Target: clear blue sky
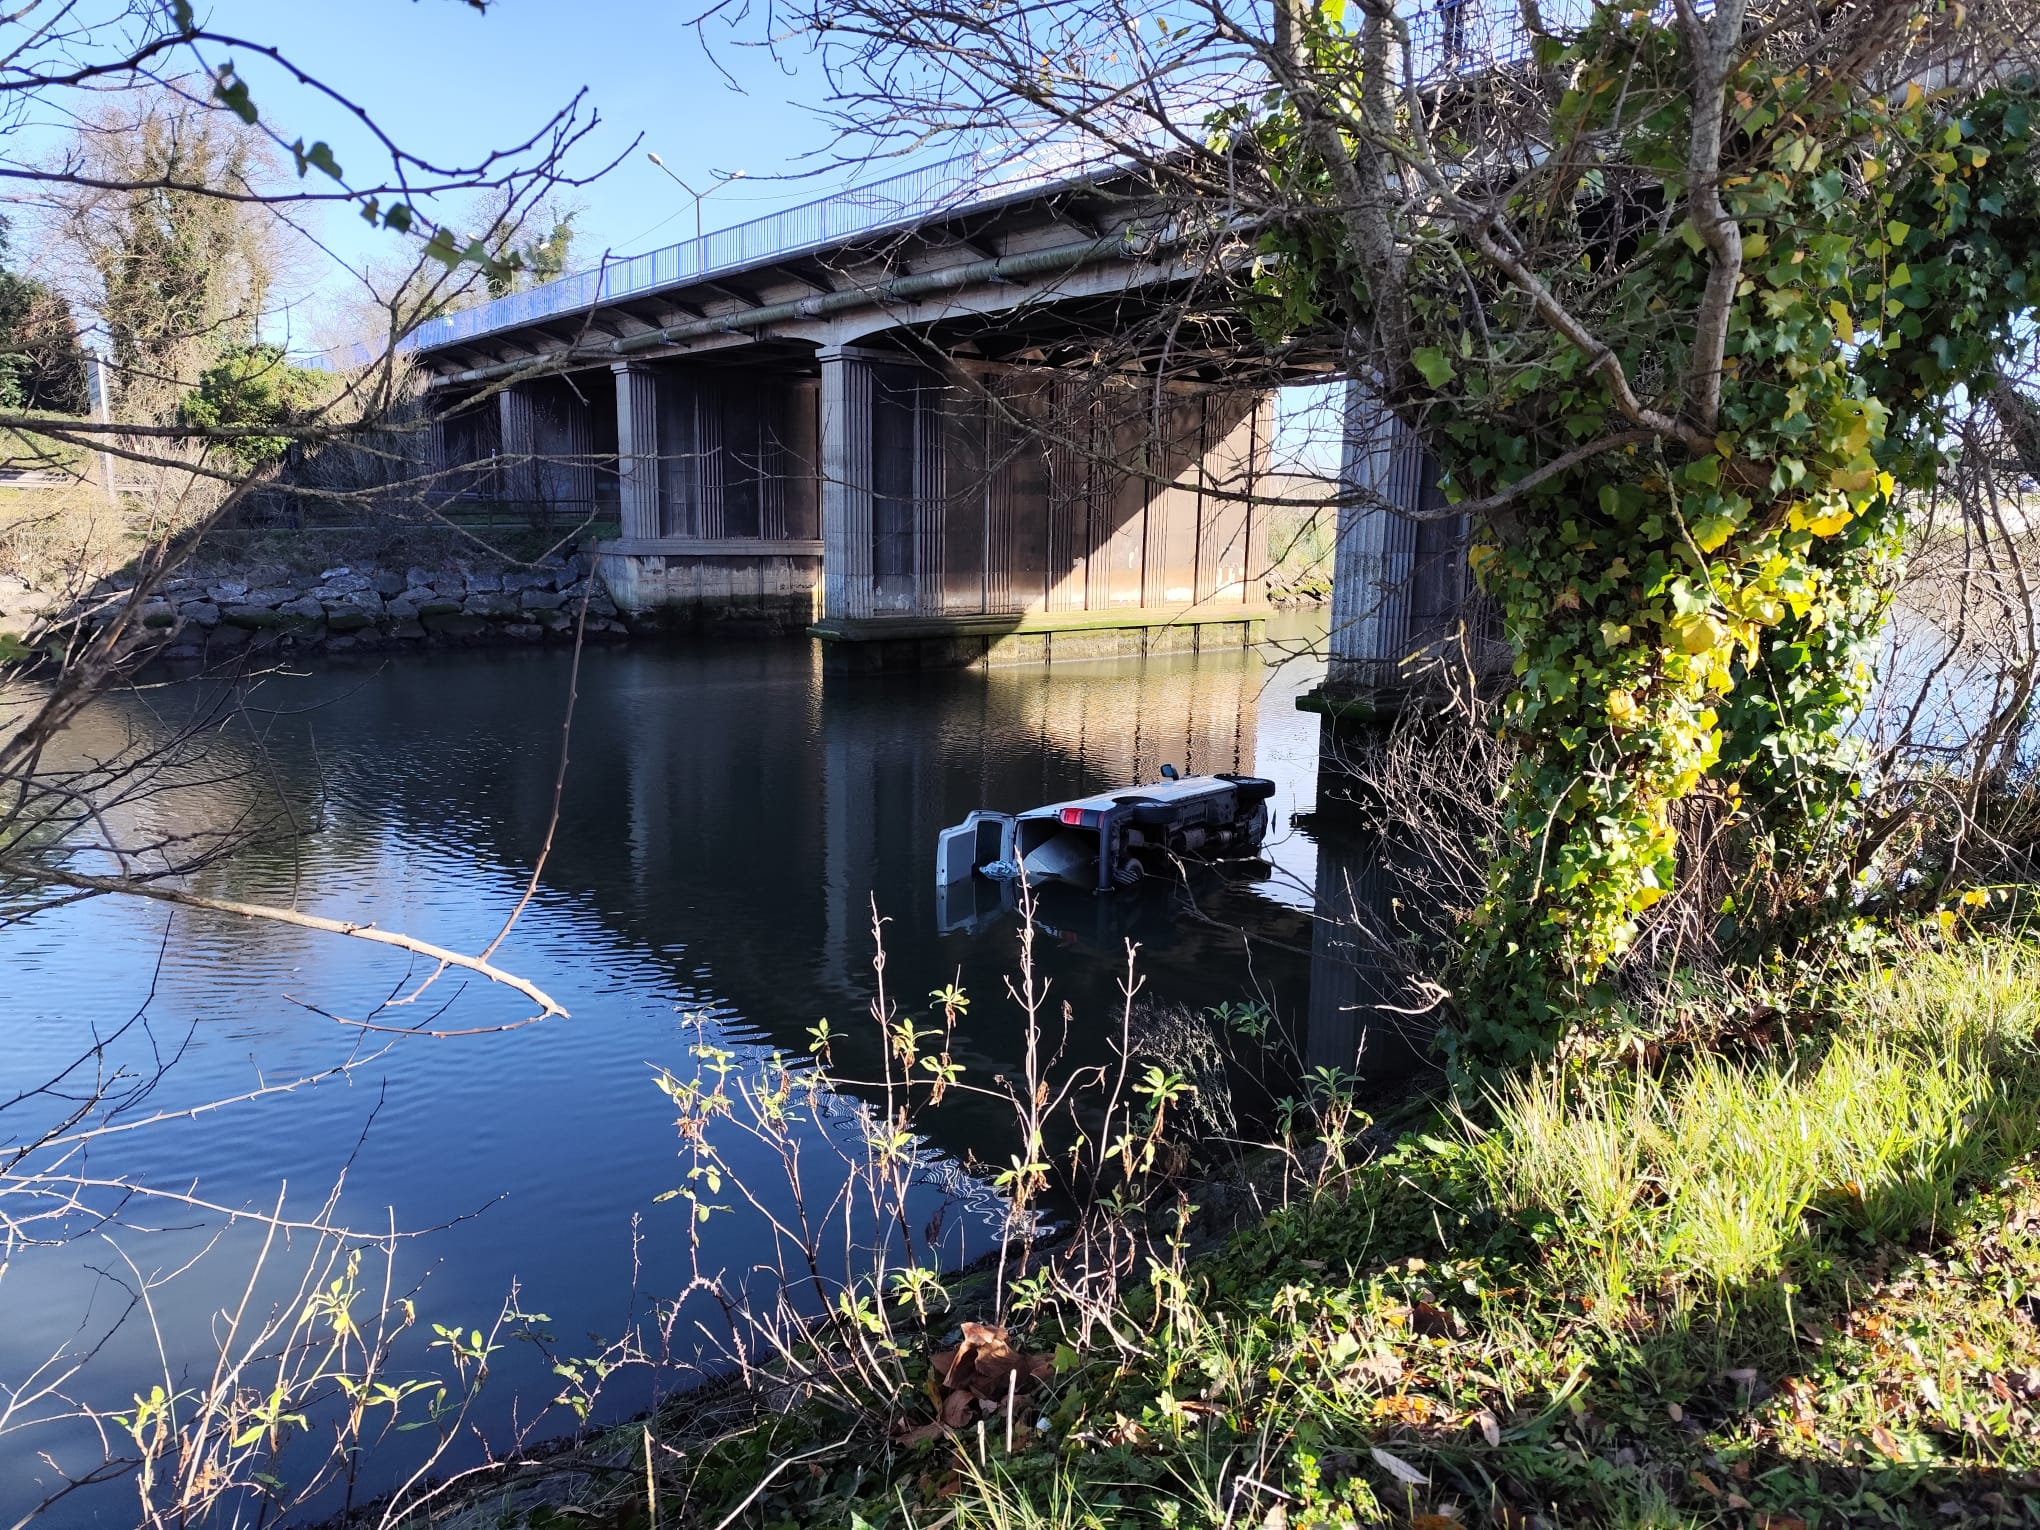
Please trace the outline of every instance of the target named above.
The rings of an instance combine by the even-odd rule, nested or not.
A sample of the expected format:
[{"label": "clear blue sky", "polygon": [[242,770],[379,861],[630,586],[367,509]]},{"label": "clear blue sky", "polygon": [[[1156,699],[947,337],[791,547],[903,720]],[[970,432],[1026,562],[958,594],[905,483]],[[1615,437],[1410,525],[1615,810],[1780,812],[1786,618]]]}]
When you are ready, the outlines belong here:
[{"label": "clear blue sky", "polygon": [[[364,107],[401,145],[428,158],[461,159],[523,139],[582,88],[603,122],[577,155],[584,174],[623,154],[616,169],[576,195],[586,203],[575,259],[592,264],[606,247],[623,254],[675,241],[693,233],[692,202],[643,156],[652,148],[684,179],[702,188],[716,171],[745,171],[746,180],[716,191],[703,206],[707,228],[735,222],[833,191],[844,177],[788,183],[803,156],[830,149],[834,134],[811,110],[820,96],[820,71],[811,64],[791,74],[748,41],[759,34],[711,30],[708,46],[684,21],[698,6],[673,0],[494,0],[484,15],[459,0],[216,0],[209,17],[215,29],[274,44]],[[376,151],[342,113],[274,73],[240,60],[266,118],[288,137],[329,140],[350,178],[377,179]],[[393,236],[371,234],[359,220],[342,214],[327,218],[324,231],[342,253],[359,258]]]}]

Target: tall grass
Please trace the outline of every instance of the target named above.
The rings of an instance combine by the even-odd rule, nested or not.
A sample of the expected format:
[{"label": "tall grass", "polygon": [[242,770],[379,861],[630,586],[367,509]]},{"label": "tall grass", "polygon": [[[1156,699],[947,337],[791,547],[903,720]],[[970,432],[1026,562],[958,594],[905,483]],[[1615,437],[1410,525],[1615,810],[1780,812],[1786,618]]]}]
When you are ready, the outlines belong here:
[{"label": "tall grass", "polygon": [[1773,1057],[1744,1062],[1702,1053],[1663,1071],[1544,1072],[1507,1084],[1496,1096],[1496,1123],[1479,1141],[1488,1187],[1501,1205],[1550,1214],[1568,1252],[1582,1261],[1617,1309],[1644,1282],[1717,1292],[1777,1277],[1822,1225],[1891,1240],[1930,1229],[1952,1210],[1962,1187],[2040,1144],[2040,943],[1982,940],[1954,950],[1921,949],[1866,976],[1844,1003],[1852,1022]]}]

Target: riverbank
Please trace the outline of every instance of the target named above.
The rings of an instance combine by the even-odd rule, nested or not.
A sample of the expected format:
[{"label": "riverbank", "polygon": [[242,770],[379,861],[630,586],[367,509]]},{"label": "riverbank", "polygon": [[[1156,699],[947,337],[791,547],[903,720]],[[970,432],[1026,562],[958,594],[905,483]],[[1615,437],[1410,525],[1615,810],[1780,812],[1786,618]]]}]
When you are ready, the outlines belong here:
[{"label": "riverbank", "polygon": [[[129,642],[136,654],[167,662],[212,663],[246,654],[308,655],[571,641],[585,605],[585,636],[594,641],[624,641],[633,630],[581,555],[553,556],[527,567],[502,567],[450,559],[432,566],[356,561],[305,573],[269,565],[191,568],[161,582],[142,606]],[[92,628],[126,603],[135,585],[132,576],[115,575],[100,581],[66,613],[32,590],[0,594],[0,601],[19,608],[19,616]]]},{"label": "riverbank", "polygon": [[[957,1367],[984,1369],[984,1331],[903,1361],[911,1384],[864,1407],[769,1411],[710,1443],[677,1412],[651,1471],[667,1523],[901,1527],[1259,1526],[1768,1526],[2032,1524],[2040,1501],[2040,943],[1989,935],[1946,946],[1926,936],[1846,979],[1808,1016],[1708,1014],[1707,1043],[1658,1066],[1603,1066],[1505,1085],[1476,1115],[1440,1108],[1377,1154],[1180,1270],[1131,1270],[1108,1314],[1051,1298],[998,1334],[1022,1383],[978,1389],[957,1409]],[[606,1525],[644,1522],[648,1469],[644,1454],[581,1509]]]}]

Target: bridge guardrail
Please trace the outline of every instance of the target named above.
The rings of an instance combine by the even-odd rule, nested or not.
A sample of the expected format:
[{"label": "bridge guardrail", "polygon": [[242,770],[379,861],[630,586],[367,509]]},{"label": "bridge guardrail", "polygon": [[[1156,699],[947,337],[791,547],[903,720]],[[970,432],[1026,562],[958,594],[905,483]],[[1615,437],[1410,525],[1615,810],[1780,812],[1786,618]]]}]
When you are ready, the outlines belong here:
[{"label": "bridge guardrail", "polygon": [[[684,281],[734,272],[769,258],[789,258],[858,234],[876,232],[1029,190],[1042,189],[1103,169],[1104,160],[1066,159],[1047,167],[1018,161],[988,164],[981,155],[960,155],[636,256],[616,259],[529,290],[513,293],[423,322],[396,344],[399,352],[428,350],[496,331],[675,286]],[[318,361],[336,369],[369,364],[380,352],[358,343],[327,351]]]}]

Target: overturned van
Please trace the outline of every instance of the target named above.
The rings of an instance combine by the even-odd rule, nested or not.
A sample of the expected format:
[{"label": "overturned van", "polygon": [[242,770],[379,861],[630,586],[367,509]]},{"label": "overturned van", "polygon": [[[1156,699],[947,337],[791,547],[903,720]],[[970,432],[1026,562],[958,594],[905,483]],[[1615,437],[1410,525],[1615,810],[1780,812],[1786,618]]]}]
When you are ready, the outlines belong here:
[{"label": "overturned van", "polygon": [[1165,874],[1174,862],[1253,854],[1265,838],[1274,783],[1266,778],[1231,774],[1179,777],[1166,765],[1162,781],[1035,808],[1018,814],[978,811],[938,836],[937,885],[943,892],[978,879],[997,883],[1026,878],[1030,884],[1062,883],[1104,892],[1136,882],[1145,874]]}]

